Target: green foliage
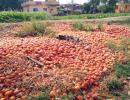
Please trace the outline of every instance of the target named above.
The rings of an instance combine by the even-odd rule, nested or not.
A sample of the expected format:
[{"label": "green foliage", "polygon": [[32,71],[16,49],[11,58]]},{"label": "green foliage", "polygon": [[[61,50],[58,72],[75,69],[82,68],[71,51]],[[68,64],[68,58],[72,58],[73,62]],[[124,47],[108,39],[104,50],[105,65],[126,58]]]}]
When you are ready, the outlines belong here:
[{"label": "green foliage", "polygon": [[3,30],[4,29],[3,25],[0,24],[0,30]]},{"label": "green foliage", "polygon": [[46,24],[47,23],[43,23],[39,21],[33,21],[29,24],[24,24],[22,30],[16,34],[16,35],[20,37],[33,36],[41,36],[46,35],[50,36],[55,35],[55,32],[51,31]]},{"label": "green foliage", "polygon": [[29,21],[33,19],[40,20],[42,20],[49,19],[51,16],[45,12],[30,12],[32,13],[26,12],[18,12],[10,11],[6,12],[8,11],[2,11],[4,12],[0,12],[0,22],[14,22]]},{"label": "green foliage", "polygon": [[[73,28],[77,30],[89,31],[93,31],[97,28],[98,29],[101,31],[104,31],[104,28],[102,23],[97,24],[97,27],[95,28],[93,24],[89,23],[85,23],[77,22],[73,24]],[[110,43],[109,45],[111,45]]]},{"label": "green foliage", "polygon": [[64,96],[63,96],[61,100],[74,100],[74,95],[71,93],[68,94]]},{"label": "green foliage", "polygon": [[[104,12],[102,13],[114,12],[115,10],[115,6],[118,1],[119,0],[89,0],[89,2],[88,2],[83,5],[84,11],[86,13],[93,13]],[[103,5],[100,4],[101,2],[102,4]]]},{"label": "green foliage", "polygon": [[37,97],[29,97],[29,99],[27,100],[49,100],[49,94],[45,93],[43,93]]},{"label": "green foliage", "polygon": [[62,20],[69,19],[88,19],[103,18],[111,17],[124,16],[129,16],[130,14],[130,13],[110,13],[102,14],[104,13],[92,14],[84,14],[76,15],[60,16],[55,16],[51,17],[48,13],[44,12],[29,12],[31,13],[27,12],[18,12],[12,11],[6,12],[8,11],[2,11],[4,12],[0,12],[0,22],[18,22],[25,21],[29,21],[33,19],[40,20],[44,20],[48,19],[55,20],[60,20],[64,19]]},{"label": "green foliage", "polygon": [[97,27],[100,31],[104,31],[104,27],[102,23],[99,23],[97,26]]},{"label": "green foliage", "polygon": [[106,44],[108,47],[110,49],[114,51],[117,51],[117,47],[116,43],[111,40],[108,40]]},{"label": "green foliage", "polygon": [[118,91],[122,90],[124,85],[123,84],[120,80],[115,80],[117,79],[113,80],[109,80],[107,83],[107,87],[110,92],[117,91]]},{"label": "green foliage", "polygon": [[86,31],[93,31],[94,29],[92,24],[91,23],[87,23],[86,25],[86,23],[82,23],[78,22],[79,23],[74,23],[73,25],[74,29]]},{"label": "green foliage", "polygon": [[84,27],[82,23],[78,22],[77,22],[73,24],[74,29],[81,30],[83,30]]},{"label": "green foliage", "polygon": [[130,75],[130,61],[128,61],[124,64],[120,63],[116,63],[115,66],[116,75],[118,78],[122,77],[126,77]]},{"label": "green foliage", "polygon": [[84,30],[87,31],[94,31],[94,28],[92,24],[88,23],[84,25]]},{"label": "green foliage", "polygon": [[124,37],[123,37],[120,42],[121,43],[117,44],[110,40],[106,43],[108,47],[109,48],[114,51],[119,52],[123,52],[125,56],[125,59],[128,59],[130,56],[129,57],[130,53],[130,38]]},{"label": "green foliage", "polygon": [[19,1],[20,0],[1,0],[0,3],[0,11],[7,10],[5,11],[10,10],[21,10],[21,5]]},{"label": "green foliage", "polygon": [[67,19],[65,20],[70,19],[94,19],[99,18],[99,19],[103,18],[112,17],[125,16],[129,16],[130,14],[130,13],[99,13],[97,14],[85,14],[75,15],[61,16],[55,16],[51,17],[51,19],[56,20],[64,20]]}]

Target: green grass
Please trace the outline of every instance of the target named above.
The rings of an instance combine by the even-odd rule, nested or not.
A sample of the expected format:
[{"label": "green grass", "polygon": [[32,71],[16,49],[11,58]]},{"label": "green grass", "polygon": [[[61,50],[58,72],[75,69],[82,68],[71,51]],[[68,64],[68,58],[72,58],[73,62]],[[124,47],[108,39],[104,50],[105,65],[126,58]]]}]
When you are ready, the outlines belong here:
[{"label": "green grass", "polygon": [[90,19],[103,18],[112,17],[125,16],[129,16],[130,14],[130,13],[107,13],[103,14],[105,13],[91,14],[84,14],[76,15],[60,16],[52,16],[49,14],[45,12],[30,12],[32,13],[26,12],[17,12],[13,11],[15,12],[11,11],[3,11],[1,12],[0,13],[0,22],[18,22],[25,21],[29,21],[33,19],[40,20],[48,20],[46,19],[53,20],[59,20],[74,19]]},{"label": "green grass", "polygon": [[19,37],[34,36],[47,36],[51,37],[55,36],[55,32],[48,28],[48,25],[46,23],[38,21],[31,21],[31,23],[25,23],[22,28],[21,31],[20,31],[15,34]]},{"label": "green grass", "polygon": [[36,13],[32,12],[33,13],[25,12],[19,12],[7,11],[9,12],[4,11],[2,12],[0,12],[0,22],[18,22],[25,21],[29,21],[33,19],[42,20],[49,19],[51,16],[45,12],[34,12]]},{"label": "green grass", "polygon": [[83,23],[79,22],[77,22],[73,24],[73,28],[77,30],[83,30],[84,28],[84,27]]},{"label": "green grass", "polygon": [[28,100],[49,100],[49,94],[42,92],[44,93],[40,93],[42,94],[36,97],[29,97]]},{"label": "green grass", "polygon": [[121,63],[116,63],[115,66],[116,75],[118,78],[123,77],[125,77],[130,76],[130,61],[127,61],[125,64]]},{"label": "green grass", "polygon": [[102,13],[97,13],[99,14],[85,14],[75,15],[61,16],[53,16],[52,19],[55,20],[59,20],[72,19],[93,19],[100,18],[98,19],[103,18],[112,17],[125,16],[129,16],[130,14],[130,13],[104,13],[106,14]]},{"label": "green grass", "polygon": [[108,88],[110,92],[117,91],[119,91],[123,89],[123,83],[119,80],[115,80],[117,79],[113,80],[109,80],[107,83],[107,88]]}]

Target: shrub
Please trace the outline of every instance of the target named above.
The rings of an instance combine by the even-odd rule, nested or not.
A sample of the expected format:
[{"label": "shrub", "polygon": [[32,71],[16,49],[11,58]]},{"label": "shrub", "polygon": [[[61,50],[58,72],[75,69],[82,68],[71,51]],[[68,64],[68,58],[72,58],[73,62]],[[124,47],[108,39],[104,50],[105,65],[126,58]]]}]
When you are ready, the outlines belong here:
[{"label": "shrub", "polygon": [[81,22],[77,22],[73,24],[74,29],[81,30],[83,30],[84,26]]},{"label": "shrub", "polygon": [[33,19],[42,20],[49,19],[51,17],[48,13],[44,12],[34,12],[36,13],[30,12],[32,13],[26,12],[20,12],[6,11],[2,11],[4,12],[0,12],[0,22],[18,22],[25,21],[29,21]]},{"label": "shrub", "polygon": [[73,25],[74,29],[85,31],[93,31],[94,29],[92,24],[88,23],[87,24],[83,23],[74,23]]},{"label": "shrub", "polygon": [[120,78],[121,77],[126,77],[130,75],[130,61],[128,61],[125,63],[127,64],[117,63],[115,65],[116,76]]},{"label": "shrub", "polygon": [[99,19],[103,18],[112,17],[125,16],[129,16],[130,14],[128,13],[99,13],[97,14],[85,14],[75,15],[61,16],[54,16],[50,19],[58,20],[67,19],[90,19],[101,18]]},{"label": "shrub", "polygon": [[114,51],[117,51],[117,47],[116,43],[111,40],[108,40],[106,44],[108,48]]},{"label": "shrub", "polygon": [[100,31],[104,31],[104,27],[102,23],[99,23],[97,26],[97,27]]},{"label": "shrub", "polygon": [[107,87],[110,92],[117,91],[119,91],[123,89],[124,85],[120,80],[115,80],[117,79],[113,80],[109,80],[107,83]]},{"label": "shrub", "polygon": [[62,100],[74,100],[74,95],[72,93],[68,93],[68,94],[62,97]]},{"label": "shrub", "polygon": [[92,24],[88,23],[84,25],[84,30],[87,31],[94,31],[94,28]]},{"label": "shrub", "polygon": [[49,100],[49,95],[47,93],[43,93],[37,97],[29,97],[29,99],[27,100]]},{"label": "shrub", "polygon": [[4,27],[0,24],[0,30],[3,30]]},{"label": "shrub", "polygon": [[32,21],[32,22],[28,24],[24,24],[22,30],[16,34],[16,35],[20,37],[33,36],[41,36],[46,35],[51,36],[55,36],[55,32],[51,31],[51,29],[49,29],[47,25],[45,24],[47,23],[43,23],[39,21]]}]

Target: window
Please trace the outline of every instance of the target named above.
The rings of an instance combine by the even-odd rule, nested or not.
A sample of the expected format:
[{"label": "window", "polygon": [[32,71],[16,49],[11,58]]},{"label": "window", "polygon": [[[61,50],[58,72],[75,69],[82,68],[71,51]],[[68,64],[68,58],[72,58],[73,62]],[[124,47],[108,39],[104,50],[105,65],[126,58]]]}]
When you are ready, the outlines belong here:
[{"label": "window", "polygon": [[43,8],[43,11],[47,11],[47,8]]},{"label": "window", "polygon": [[38,8],[33,8],[33,11],[36,12],[38,11]]}]

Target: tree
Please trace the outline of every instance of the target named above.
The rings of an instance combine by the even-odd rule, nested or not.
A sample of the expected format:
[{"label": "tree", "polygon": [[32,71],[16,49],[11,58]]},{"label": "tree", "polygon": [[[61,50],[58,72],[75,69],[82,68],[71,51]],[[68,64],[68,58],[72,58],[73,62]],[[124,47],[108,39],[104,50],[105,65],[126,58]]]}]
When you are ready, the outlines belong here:
[{"label": "tree", "polygon": [[98,11],[97,7],[99,6],[100,2],[100,0],[90,0],[89,2],[84,4],[83,6],[84,8],[84,12],[89,13],[87,12],[91,13],[95,13],[98,12],[97,9]]},{"label": "tree", "polygon": [[5,11],[10,10],[20,10],[21,8],[21,3],[17,0],[0,0],[0,11],[5,10]]}]

